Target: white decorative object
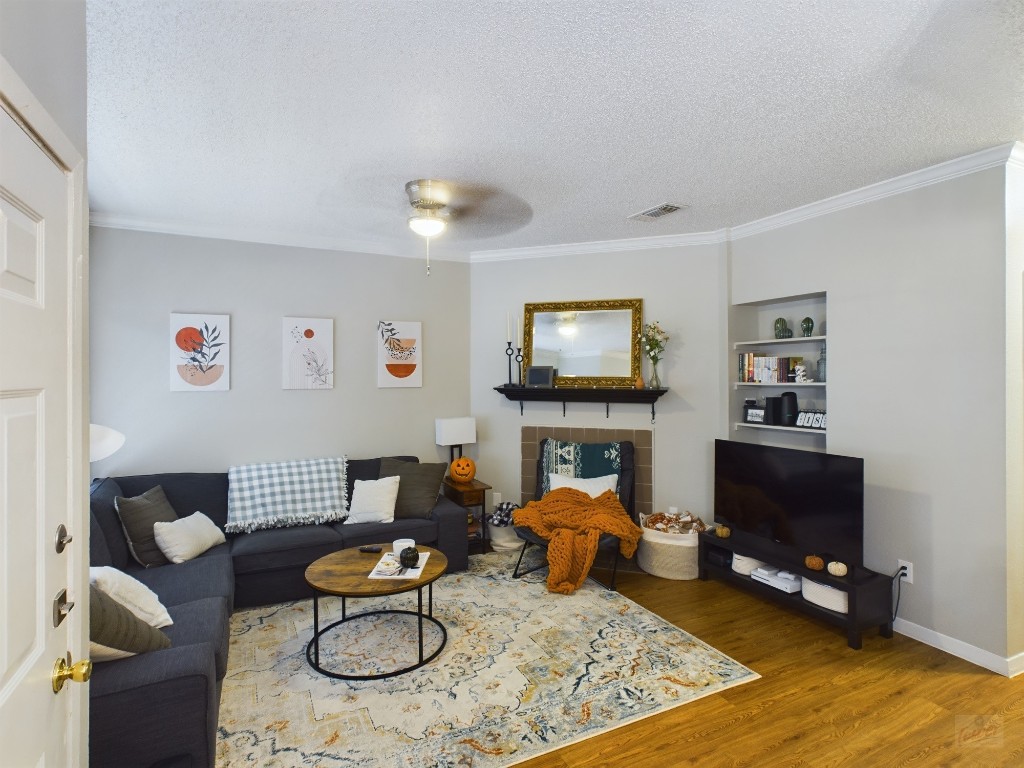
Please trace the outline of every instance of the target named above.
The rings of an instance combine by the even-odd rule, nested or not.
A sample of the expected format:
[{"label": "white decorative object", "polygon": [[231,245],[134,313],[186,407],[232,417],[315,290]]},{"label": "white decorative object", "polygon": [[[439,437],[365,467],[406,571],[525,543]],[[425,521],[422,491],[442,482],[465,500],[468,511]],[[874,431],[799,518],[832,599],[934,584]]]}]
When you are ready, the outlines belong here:
[{"label": "white decorative object", "polygon": [[394,518],[394,510],[398,492],[400,477],[396,475],[375,480],[354,480],[353,496],[345,524],[365,522],[392,522]]},{"label": "white decorative object", "polygon": [[333,319],[328,318],[284,317],[283,322],[282,345],[282,389],[333,389],[334,376]]},{"label": "white decorative object", "polygon": [[796,380],[797,383],[810,383],[814,381],[813,379],[807,377],[807,369],[805,364],[798,364],[795,366]]},{"label": "white decorative object", "polygon": [[156,628],[170,626],[173,622],[167,610],[153,591],[133,577],[118,569],[110,566],[98,566],[89,568],[90,583],[118,603],[126,608],[139,619]]},{"label": "white decorative object", "polygon": [[592,478],[576,478],[556,473],[549,473],[550,489],[554,490],[560,488],[572,488],[583,492],[595,498],[607,491],[615,492],[618,485],[618,474],[613,474]]},{"label": "white decorative object", "polygon": [[393,553],[396,555],[400,555],[403,550],[411,547],[415,547],[415,540],[408,538],[403,538],[393,541]]}]

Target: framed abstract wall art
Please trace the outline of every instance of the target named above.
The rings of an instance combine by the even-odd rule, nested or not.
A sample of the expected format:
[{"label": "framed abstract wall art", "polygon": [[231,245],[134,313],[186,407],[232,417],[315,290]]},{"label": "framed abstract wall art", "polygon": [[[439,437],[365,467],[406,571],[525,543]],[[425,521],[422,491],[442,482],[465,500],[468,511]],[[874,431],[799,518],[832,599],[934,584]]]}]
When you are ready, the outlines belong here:
[{"label": "framed abstract wall art", "polygon": [[171,313],[170,318],[169,353],[170,357],[170,391],[225,391],[230,389],[230,315]]},{"label": "framed abstract wall art", "polygon": [[379,388],[402,387],[422,387],[422,324],[418,322],[386,321],[378,321],[377,332],[377,383]]},{"label": "framed abstract wall art", "polygon": [[333,389],[334,372],[333,318],[284,317],[282,340],[282,389]]}]

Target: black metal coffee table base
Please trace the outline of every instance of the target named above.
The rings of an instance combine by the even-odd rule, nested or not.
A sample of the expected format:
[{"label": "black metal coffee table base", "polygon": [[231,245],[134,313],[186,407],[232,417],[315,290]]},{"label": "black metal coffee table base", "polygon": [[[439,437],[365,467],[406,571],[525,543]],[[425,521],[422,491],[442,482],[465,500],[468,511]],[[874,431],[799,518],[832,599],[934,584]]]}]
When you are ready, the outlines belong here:
[{"label": "black metal coffee table base", "polygon": [[[314,634],[307,646],[306,653],[308,663],[316,671],[331,678],[345,680],[374,680],[390,678],[418,669],[435,659],[447,644],[447,632],[442,623],[432,615],[432,583],[427,585],[428,591],[428,613],[423,613],[423,586],[417,587],[418,611],[391,609],[384,609],[360,613],[350,616],[346,616],[346,598],[342,595],[342,618],[321,629],[319,627],[319,592],[314,589]],[[418,620],[418,663],[389,672],[368,675],[346,674],[331,671],[321,666],[319,648],[321,636],[340,625],[362,617],[385,614],[402,614],[416,616]],[[437,648],[428,656],[424,656],[423,625],[424,621],[432,622],[441,631],[441,640]]]}]

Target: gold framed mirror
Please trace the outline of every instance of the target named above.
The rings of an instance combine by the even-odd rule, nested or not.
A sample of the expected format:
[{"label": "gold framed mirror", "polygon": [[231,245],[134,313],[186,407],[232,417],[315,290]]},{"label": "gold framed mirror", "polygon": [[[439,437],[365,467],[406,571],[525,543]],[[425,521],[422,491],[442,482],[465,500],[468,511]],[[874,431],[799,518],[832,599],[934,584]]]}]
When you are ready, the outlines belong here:
[{"label": "gold framed mirror", "polygon": [[639,343],[642,321],[642,299],[632,299],[529,303],[524,306],[523,360],[524,370],[529,366],[551,366],[558,370],[553,383],[557,387],[633,387],[641,372],[641,359]]}]

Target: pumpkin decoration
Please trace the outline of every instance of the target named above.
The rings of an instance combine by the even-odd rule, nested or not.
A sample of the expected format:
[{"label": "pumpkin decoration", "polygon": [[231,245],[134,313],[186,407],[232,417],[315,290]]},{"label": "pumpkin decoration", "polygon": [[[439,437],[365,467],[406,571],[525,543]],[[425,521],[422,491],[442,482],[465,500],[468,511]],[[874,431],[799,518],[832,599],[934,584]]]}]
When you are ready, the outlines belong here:
[{"label": "pumpkin decoration", "polygon": [[450,477],[457,482],[464,483],[468,483],[472,481],[475,476],[476,471],[475,462],[467,456],[461,456],[451,462],[449,469]]},{"label": "pumpkin decoration", "polygon": [[715,533],[718,538],[728,538],[731,534],[731,530],[727,525],[718,524],[715,529]]},{"label": "pumpkin decoration", "polygon": [[804,563],[807,568],[811,570],[820,571],[825,569],[825,562],[819,555],[807,555],[805,559]]},{"label": "pumpkin decoration", "polygon": [[848,571],[847,565],[845,563],[838,561],[830,561],[827,566],[828,573],[834,576],[843,577],[847,575]]},{"label": "pumpkin decoration", "polygon": [[419,559],[419,551],[414,547],[407,547],[402,550],[399,555],[399,562],[403,568],[413,568],[417,567]]}]

